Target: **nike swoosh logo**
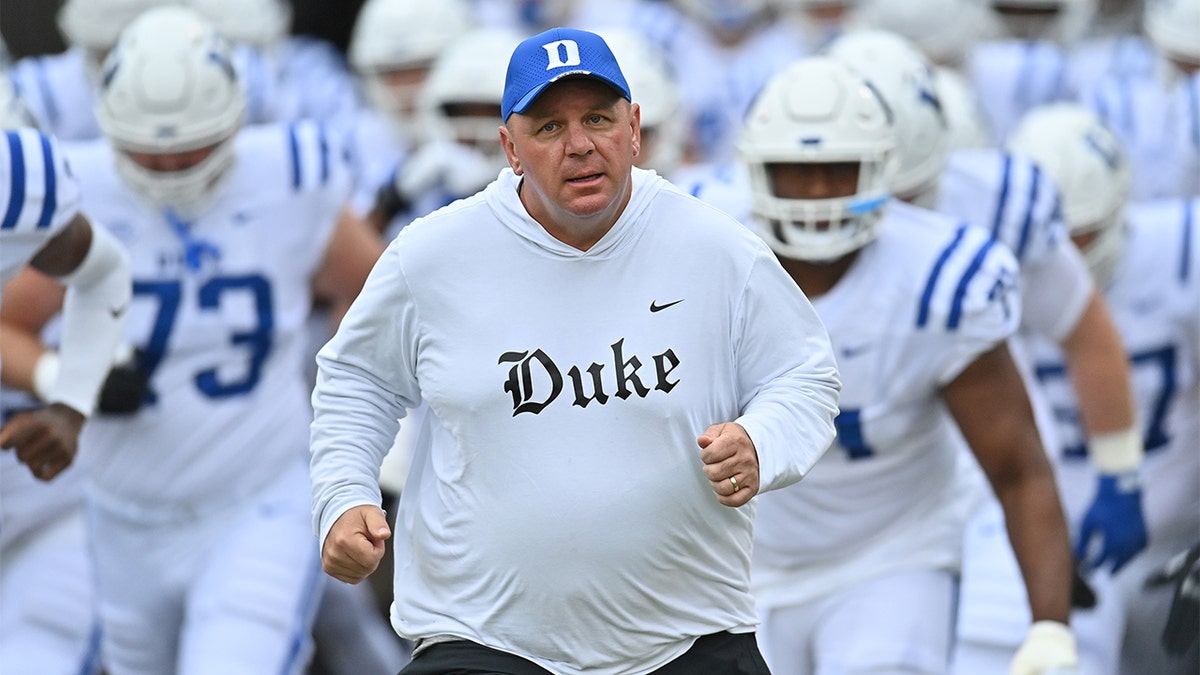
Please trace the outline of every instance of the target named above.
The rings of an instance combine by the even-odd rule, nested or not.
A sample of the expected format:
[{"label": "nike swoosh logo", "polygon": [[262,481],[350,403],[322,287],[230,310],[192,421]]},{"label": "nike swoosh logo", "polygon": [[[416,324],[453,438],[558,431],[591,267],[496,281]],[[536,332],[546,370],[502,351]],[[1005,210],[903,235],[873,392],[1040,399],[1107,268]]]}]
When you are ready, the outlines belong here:
[{"label": "nike swoosh logo", "polygon": [[844,347],[840,351],[843,357],[848,358],[853,358],[865,353],[871,349],[872,345],[868,343],[857,345]]},{"label": "nike swoosh logo", "polygon": [[128,303],[119,307],[110,307],[109,310],[113,318],[119,318],[125,313],[128,308]]},{"label": "nike swoosh logo", "polygon": [[653,300],[650,305],[650,312],[655,313],[683,302],[683,298],[679,300],[661,305],[656,304]]}]

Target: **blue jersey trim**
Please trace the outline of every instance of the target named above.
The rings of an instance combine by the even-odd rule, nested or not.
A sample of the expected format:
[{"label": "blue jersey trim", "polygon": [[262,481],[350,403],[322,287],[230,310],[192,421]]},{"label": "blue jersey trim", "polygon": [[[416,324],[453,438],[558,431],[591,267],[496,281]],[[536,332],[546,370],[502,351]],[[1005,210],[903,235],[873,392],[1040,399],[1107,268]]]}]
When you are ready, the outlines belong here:
[{"label": "blue jersey trim", "polygon": [[11,185],[10,200],[3,220],[0,224],[0,229],[12,229],[16,227],[25,199],[25,167],[21,141],[16,131],[7,131],[5,134],[11,157]]},{"label": "blue jersey trim", "polygon": [[1022,260],[1030,237],[1033,219],[1038,197],[1041,174],[1038,167],[1035,163],[1032,167],[1032,174],[1028,205],[1022,225],[1020,236],[1015,252],[1018,261]]},{"label": "blue jersey trim", "polygon": [[921,297],[916,323],[917,327],[923,327],[927,324],[933,293],[940,275],[945,264],[953,252],[962,242],[966,233],[966,225],[961,225],[958,229],[954,238],[939,256],[927,281]]},{"label": "blue jersey trim", "polygon": [[1200,150],[1200,79],[1192,78],[1188,86],[1188,94],[1190,113],[1190,119],[1192,123],[1192,139],[1194,147]]},{"label": "blue jersey trim", "polygon": [[993,223],[991,231],[993,238],[998,237],[1004,214],[1007,204],[1011,178],[1012,163],[1013,159],[1010,154],[1005,154],[1004,159],[1001,187],[993,219]]},{"label": "blue jersey trim", "polygon": [[50,226],[57,206],[57,199],[56,170],[54,164],[54,158],[49,137],[43,134],[39,136],[44,163],[45,189],[46,193],[43,202],[41,215],[36,225],[37,229],[44,229]]},{"label": "blue jersey trim", "polygon": [[950,313],[947,322],[947,329],[956,330],[960,323],[965,296],[970,283],[978,272],[991,249],[996,243],[996,239],[988,239],[975,255],[956,288]]},{"label": "blue jersey trim", "polygon": [[319,123],[318,128],[318,138],[320,154],[321,170],[321,185],[328,183],[330,169],[328,144],[325,125]]},{"label": "blue jersey trim", "polygon": [[1181,281],[1187,281],[1190,276],[1192,242],[1193,236],[1194,210],[1192,200],[1184,201],[1183,239],[1179,270],[1179,276]]},{"label": "blue jersey trim", "polygon": [[54,100],[54,91],[50,84],[45,71],[45,58],[36,58],[33,62],[35,69],[36,75],[35,79],[39,89],[48,123],[51,129],[56,128],[60,122],[61,115],[57,106]]},{"label": "blue jersey trim", "polygon": [[298,191],[301,186],[301,173],[299,149],[299,141],[296,128],[291,125],[288,130],[291,156],[292,176],[292,188]]},{"label": "blue jersey trim", "polygon": [[1124,127],[1132,133],[1136,133],[1136,127],[1135,116],[1133,101],[1133,95],[1130,84],[1123,79],[1118,81],[1116,91],[1119,98],[1118,102],[1124,121]]}]

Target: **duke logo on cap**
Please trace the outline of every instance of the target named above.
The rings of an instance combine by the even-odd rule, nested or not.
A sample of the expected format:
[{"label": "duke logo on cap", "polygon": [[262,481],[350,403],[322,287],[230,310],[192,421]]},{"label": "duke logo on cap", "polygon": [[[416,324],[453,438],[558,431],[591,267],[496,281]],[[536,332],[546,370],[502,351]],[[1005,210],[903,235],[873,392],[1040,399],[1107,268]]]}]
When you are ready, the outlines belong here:
[{"label": "duke logo on cap", "polygon": [[544,90],[549,85],[565,77],[582,76],[595,78],[613,87],[627,100],[632,100],[629,87],[614,56],[606,42],[597,34],[581,30],[561,27],[551,29],[524,40],[513,52],[508,66],[502,101],[502,118],[506,121],[512,113],[523,113]]}]

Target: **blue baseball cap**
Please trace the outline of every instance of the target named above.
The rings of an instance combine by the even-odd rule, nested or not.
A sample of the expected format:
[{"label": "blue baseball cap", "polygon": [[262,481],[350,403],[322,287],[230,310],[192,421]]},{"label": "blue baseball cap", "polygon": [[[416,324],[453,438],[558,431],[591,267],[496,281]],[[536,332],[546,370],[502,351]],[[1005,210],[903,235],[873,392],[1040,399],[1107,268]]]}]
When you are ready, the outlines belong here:
[{"label": "blue baseball cap", "polygon": [[526,39],[517,46],[509,61],[502,100],[502,119],[506,121],[512,113],[523,113],[550,84],[568,76],[584,76],[597,79],[613,87],[627,100],[631,100],[630,89],[613,53],[605,41],[597,34],[583,30],[559,27],[551,29]]}]

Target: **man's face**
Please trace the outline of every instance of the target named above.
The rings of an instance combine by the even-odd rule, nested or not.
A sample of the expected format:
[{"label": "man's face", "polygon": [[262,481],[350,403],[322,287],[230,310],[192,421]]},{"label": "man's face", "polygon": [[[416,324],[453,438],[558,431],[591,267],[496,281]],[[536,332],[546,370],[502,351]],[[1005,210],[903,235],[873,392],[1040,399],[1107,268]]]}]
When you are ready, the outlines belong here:
[{"label": "man's face", "polygon": [[501,128],[506,154],[513,170],[524,177],[522,196],[531,215],[554,233],[554,226],[571,228],[573,222],[585,227],[612,224],[627,202],[630,192],[630,172],[640,145],[640,115],[636,105],[632,105],[606,84],[590,78],[573,78],[550,85],[523,114],[512,114],[506,127]]},{"label": "man's face", "polygon": [[832,162],[828,163],[781,163],[768,165],[768,171],[771,178],[773,193],[779,198],[805,200],[818,200],[847,197],[854,195],[858,189],[860,163],[856,162]]},{"label": "man's face", "polygon": [[130,158],[137,164],[146,169],[162,173],[168,173],[188,170],[198,165],[210,156],[219,144],[215,144],[192,150],[168,153],[153,153],[134,151],[126,151]]}]

